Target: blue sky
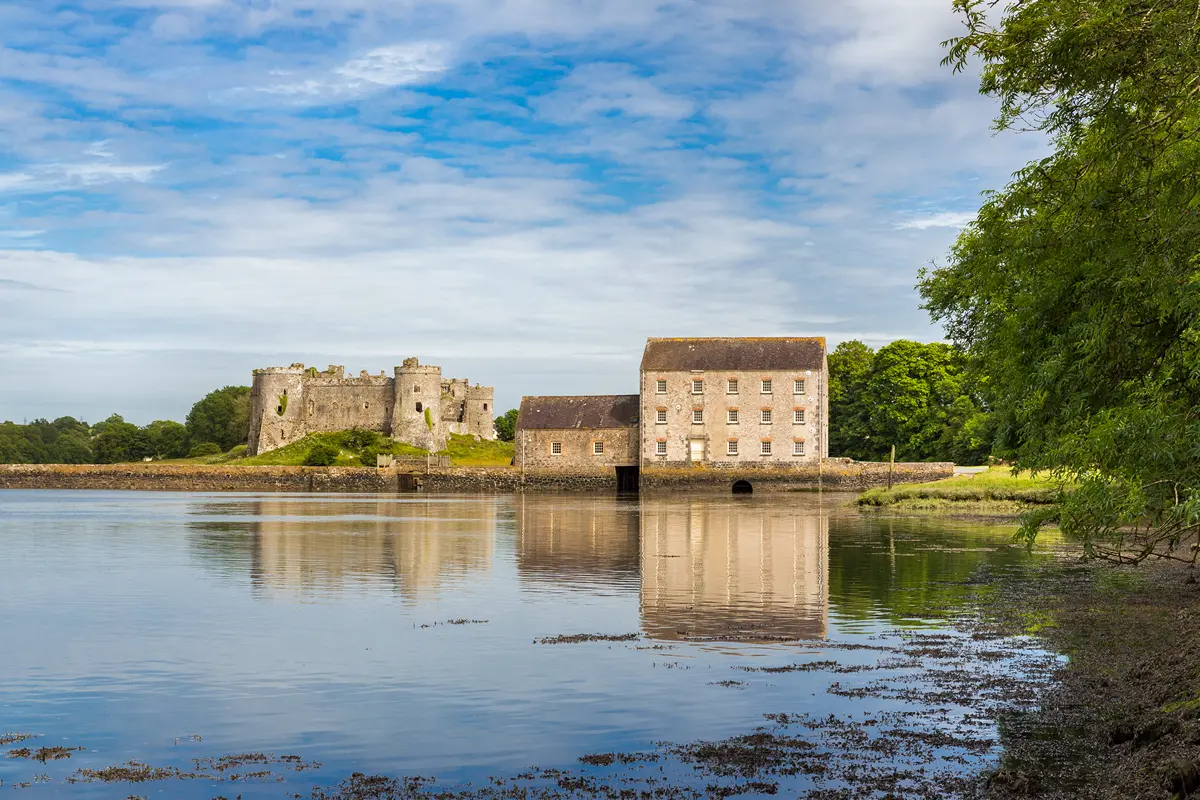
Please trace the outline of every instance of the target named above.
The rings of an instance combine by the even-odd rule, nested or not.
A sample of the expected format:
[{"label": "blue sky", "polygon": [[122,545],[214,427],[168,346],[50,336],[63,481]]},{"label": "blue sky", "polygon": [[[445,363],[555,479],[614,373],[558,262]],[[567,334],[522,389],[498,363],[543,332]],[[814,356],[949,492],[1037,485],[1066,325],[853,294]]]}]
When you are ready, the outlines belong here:
[{"label": "blue sky", "polygon": [[913,288],[917,271],[944,254],[986,188],[996,188],[1043,147],[1034,136],[992,135],[993,102],[978,95],[976,78],[942,68],[940,42],[959,30],[948,0],[673,0],[88,0],[66,3],[25,0],[0,6],[0,400],[0,420],[69,414],[95,421],[117,410],[136,422],[181,417],[209,388],[248,382],[253,367],[299,362],[380,371],[411,355],[497,389],[498,406],[516,405],[521,394],[636,392],[636,366],[647,335],[824,335],[830,340],[938,339]]}]

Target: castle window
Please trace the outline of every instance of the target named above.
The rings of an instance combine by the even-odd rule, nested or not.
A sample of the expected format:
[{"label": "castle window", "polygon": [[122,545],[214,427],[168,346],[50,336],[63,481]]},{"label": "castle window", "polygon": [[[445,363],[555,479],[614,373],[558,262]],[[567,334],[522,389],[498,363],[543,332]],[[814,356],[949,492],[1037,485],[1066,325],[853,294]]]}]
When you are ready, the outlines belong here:
[{"label": "castle window", "polygon": [[369,410],[370,406],[369,402],[364,402],[363,405],[363,409],[365,410]]},{"label": "castle window", "polygon": [[667,444],[666,440],[661,440],[656,442],[656,455],[663,456],[667,456]]},{"label": "castle window", "polygon": [[667,394],[667,381],[664,379],[658,379],[656,382],[656,394]]},{"label": "castle window", "polygon": [[421,389],[419,385],[414,385],[414,393],[420,393]]},{"label": "castle window", "polygon": [[738,424],[739,420],[739,410],[735,408],[727,409],[727,424]]},{"label": "castle window", "polygon": [[702,379],[693,379],[691,383],[692,385],[692,394],[703,394],[704,388],[704,383]]},{"label": "castle window", "polygon": [[489,404],[485,403],[482,405],[482,409],[485,411],[489,410],[488,409],[488,405]]},{"label": "castle window", "polygon": [[703,416],[703,409],[693,409],[692,414],[692,418],[693,424],[703,424],[704,421]]},{"label": "castle window", "polygon": [[803,379],[794,379],[794,395],[800,395],[805,394],[806,388],[806,381]]},{"label": "castle window", "polygon": [[798,409],[794,409],[794,424],[805,424],[805,409],[801,408],[796,408]]},{"label": "castle window", "polygon": [[604,442],[600,441],[593,442],[593,451],[594,455],[604,455]]},{"label": "castle window", "polygon": [[738,456],[738,442],[735,438],[727,441],[727,455],[732,456]]},{"label": "castle window", "polygon": [[801,456],[805,455],[805,442],[802,440],[796,440],[793,444],[793,456]]},{"label": "castle window", "polygon": [[550,448],[550,452],[552,456],[562,456],[562,442],[552,442]]},{"label": "castle window", "polygon": [[657,408],[656,411],[656,424],[666,424],[668,420],[667,415],[668,412],[666,408]]},{"label": "castle window", "polygon": [[727,379],[727,394],[733,395],[738,394],[738,379]]},{"label": "castle window", "polygon": [[419,413],[423,412],[423,405],[420,401],[415,404],[415,410]]},{"label": "castle window", "polygon": [[771,394],[773,391],[773,383],[771,379],[762,379],[761,384],[761,394]]},{"label": "castle window", "polygon": [[760,455],[772,455],[772,442],[769,440],[762,440],[760,443]]},{"label": "castle window", "polygon": [[772,424],[772,409],[761,409],[761,418],[760,420],[762,424]]}]

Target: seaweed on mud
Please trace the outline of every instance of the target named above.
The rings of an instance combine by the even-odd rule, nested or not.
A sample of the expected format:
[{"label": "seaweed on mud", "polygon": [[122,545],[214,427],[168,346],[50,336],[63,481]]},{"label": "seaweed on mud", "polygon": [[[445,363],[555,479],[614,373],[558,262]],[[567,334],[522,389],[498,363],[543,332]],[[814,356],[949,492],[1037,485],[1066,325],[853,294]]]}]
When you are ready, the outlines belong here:
[{"label": "seaweed on mud", "polygon": [[188,780],[213,777],[209,775],[195,772],[185,772],[175,767],[154,767],[140,761],[131,761],[124,764],[97,769],[79,768],[74,775],[67,778],[68,782],[134,783],[151,782],[175,779]]},{"label": "seaweed on mud", "polygon": [[312,800],[406,800],[418,795],[425,786],[432,783],[434,779],[419,776],[403,778],[397,778],[381,775],[370,775],[356,772],[328,791],[315,787],[311,795]]},{"label": "seaweed on mud", "polygon": [[32,734],[12,732],[0,733],[0,746],[6,746],[19,743],[30,739],[37,738],[38,734]]},{"label": "seaweed on mud", "polygon": [[418,626],[422,629],[426,629],[442,625],[453,625],[458,626],[462,625],[483,624],[487,624],[489,620],[464,618],[457,618],[441,622],[425,623]]},{"label": "seaweed on mud", "polygon": [[721,680],[719,681],[712,681],[707,685],[714,685],[729,688],[743,688],[748,685],[746,681],[730,680]]},{"label": "seaweed on mud", "polygon": [[52,746],[50,747],[42,747],[35,750],[28,748],[14,749],[7,754],[9,758],[27,759],[34,760],[44,763],[48,761],[65,759],[70,758],[73,752],[84,751],[85,747],[74,747]]},{"label": "seaweed on mud", "polygon": [[758,667],[750,666],[736,666],[735,669],[748,672],[757,672],[773,674],[779,674],[793,672],[805,672],[829,670],[839,666],[838,661],[826,660],[779,666]]},{"label": "seaweed on mud", "polygon": [[558,635],[550,637],[544,637],[534,640],[538,644],[569,644],[601,641],[614,642],[637,641],[641,635],[637,633],[629,633],[620,635],[590,634]]}]

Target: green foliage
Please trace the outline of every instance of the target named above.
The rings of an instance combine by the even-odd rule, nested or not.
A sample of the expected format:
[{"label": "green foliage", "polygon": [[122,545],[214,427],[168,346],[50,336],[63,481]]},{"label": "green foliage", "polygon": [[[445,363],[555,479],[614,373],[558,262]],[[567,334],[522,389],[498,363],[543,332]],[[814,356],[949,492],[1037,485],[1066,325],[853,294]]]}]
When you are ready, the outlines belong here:
[{"label": "green foliage", "polygon": [[303,461],[303,465],[308,466],[330,466],[337,463],[340,452],[339,448],[332,444],[327,442],[316,442],[309,450]]},{"label": "green foliage", "polygon": [[991,394],[1002,451],[1024,468],[1058,470],[1079,484],[1058,508],[1028,518],[1027,537],[1046,521],[1058,521],[1066,532],[1082,536],[1090,554],[1117,557],[1133,543],[1133,559],[1164,548],[1195,558],[1181,543],[1195,537],[1200,519],[1200,416],[1200,257],[1200,98],[1195,89],[1200,71],[1199,26],[1194,1],[1070,0],[1011,4],[995,24],[976,0],[955,0],[968,24],[966,36],[950,42],[950,60],[958,69],[970,58],[983,59],[982,90],[1000,100],[998,127],[1033,127],[1052,138],[1053,154],[1020,170],[1005,189],[988,195],[974,222],[960,235],[944,268],[922,273],[920,288],[928,309],[999,390]]},{"label": "green foliage", "polygon": [[145,431],[133,424],[125,422],[120,415],[114,414],[93,428],[92,448],[97,463],[106,464],[140,460],[144,457],[152,455],[148,437]]},{"label": "green foliage", "polygon": [[243,386],[227,386],[208,394],[194,405],[187,416],[186,425],[191,440],[199,442],[216,442],[224,451],[247,441],[249,429],[249,402],[250,388]]},{"label": "green foliage", "polygon": [[447,446],[439,455],[450,455],[451,464],[457,466],[507,466],[511,464],[514,456],[514,445],[510,442],[481,439],[471,435],[449,434]]},{"label": "green foliage", "polygon": [[288,395],[285,393],[279,396],[276,412],[278,416],[284,416],[286,412],[288,404]]},{"label": "green foliage", "polygon": [[426,407],[423,413],[424,419],[428,429],[432,431],[433,427],[433,421],[431,412],[429,407]]},{"label": "green foliage", "polygon": [[512,442],[515,440],[516,424],[519,413],[519,409],[510,409],[500,416],[495,418],[494,425],[497,437],[501,442]]},{"label": "green foliage", "polygon": [[190,458],[197,458],[209,456],[218,455],[222,452],[220,445],[214,442],[201,442],[191,447],[186,456]]},{"label": "green foliage", "polygon": [[183,424],[174,421],[160,420],[151,423],[144,428],[149,454],[157,458],[183,458],[189,453],[189,438],[187,430]]},{"label": "green foliage", "polygon": [[989,416],[978,396],[977,382],[968,375],[962,355],[946,344],[898,340],[875,352],[859,341],[842,342],[829,357],[830,435],[831,454],[862,460],[886,460],[894,443],[898,460],[917,461],[949,460],[958,463],[982,463],[989,453],[991,444]]},{"label": "green foliage", "polygon": [[342,466],[375,465],[375,453],[389,453],[398,457],[424,458],[429,451],[394,441],[388,437],[376,432],[359,429],[346,431],[310,434],[301,440],[257,456],[241,458],[237,463],[241,465],[255,466],[260,465],[295,466],[303,464],[310,450],[318,444],[324,444],[337,450],[339,454],[336,464]]}]

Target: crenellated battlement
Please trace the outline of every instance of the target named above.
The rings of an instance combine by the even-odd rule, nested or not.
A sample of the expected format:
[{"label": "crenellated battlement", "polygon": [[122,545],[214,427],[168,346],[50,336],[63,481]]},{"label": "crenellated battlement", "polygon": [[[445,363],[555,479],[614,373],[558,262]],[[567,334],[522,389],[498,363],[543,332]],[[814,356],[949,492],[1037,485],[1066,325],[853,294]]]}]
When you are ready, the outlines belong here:
[{"label": "crenellated battlement", "polygon": [[361,428],[378,431],[401,441],[433,451],[442,450],[450,433],[471,434],[489,439],[494,437],[492,387],[472,387],[466,378],[442,379],[440,366],[422,365],[414,356],[393,369],[392,377],[382,370],[378,375],[362,369],[357,376],[347,377],[344,365],[329,365],[324,371],[298,362],[286,367],[269,367],[253,370],[249,448],[251,455],[268,451],[298,440],[311,433]]}]

